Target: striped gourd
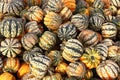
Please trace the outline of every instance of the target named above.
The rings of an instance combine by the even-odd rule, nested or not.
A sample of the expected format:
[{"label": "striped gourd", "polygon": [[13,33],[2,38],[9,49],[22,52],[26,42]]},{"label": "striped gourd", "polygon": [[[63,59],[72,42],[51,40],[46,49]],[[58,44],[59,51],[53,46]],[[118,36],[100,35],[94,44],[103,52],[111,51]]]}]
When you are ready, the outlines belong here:
[{"label": "striped gourd", "polygon": [[67,40],[73,38],[75,38],[77,34],[77,30],[75,26],[70,22],[65,22],[67,23],[62,24],[59,28],[57,33],[60,40]]},{"label": "striped gourd", "polygon": [[104,41],[103,39],[101,43],[106,45],[108,47],[112,46],[114,43],[115,42],[111,39],[104,39]]},{"label": "striped gourd", "polygon": [[1,42],[1,45],[0,50],[4,56],[11,57],[17,57],[15,56],[21,53],[21,46],[22,48],[21,44],[18,39],[11,38],[9,39],[5,39],[5,40]]},{"label": "striped gourd", "polygon": [[112,38],[116,36],[117,34],[117,29],[116,25],[110,22],[106,22],[108,23],[104,23],[101,27],[102,35],[104,38]]},{"label": "striped gourd", "polygon": [[0,2],[11,3],[12,1],[16,1],[14,0],[0,0]]},{"label": "striped gourd", "polygon": [[84,49],[82,43],[81,45],[81,41],[80,43],[77,39],[69,39],[65,44],[65,46],[63,50],[62,55],[64,59],[70,62],[74,62],[79,59],[82,55],[84,50],[82,49]]},{"label": "striped gourd", "polygon": [[41,37],[39,39],[39,45],[42,49],[47,50],[49,50],[54,47],[57,42],[57,38],[56,34],[53,33],[49,31],[45,31]]},{"label": "striped gourd", "polygon": [[85,64],[88,69],[92,69],[97,67],[99,65],[101,58],[101,56],[100,56],[98,51],[96,50],[94,49],[96,48],[89,47],[87,48],[86,48],[85,52],[80,58],[81,61]]},{"label": "striped gourd", "polygon": [[48,0],[48,2],[46,6],[46,8],[50,11],[56,12],[60,12],[61,8],[62,10],[63,5],[61,0]]},{"label": "striped gourd", "polygon": [[[112,22],[116,25],[117,25],[118,32],[120,29],[120,16],[116,16],[115,19],[112,20]],[[119,32],[118,33],[119,35]]]},{"label": "striped gourd", "polygon": [[72,15],[72,11],[67,7],[65,7],[60,11],[60,15],[62,19],[63,20],[65,20],[63,21],[69,20]]},{"label": "striped gourd", "polygon": [[43,19],[44,13],[42,9],[38,6],[32,6],[25,12],[26,13],[22,15],[25,16],[28,20],[32,21],[35,21],[39,22]]},{"label": "striped gourd", "polygon": [[95,48],[99,53],[103,61],[104,60],[107,58],[108,54],[108,49],[107,45],[103,44],[99,43],[101,44],[97,44]]},{"label": "striped gourd", "polygon": [[62,19],[60,15],[54,12],[49,12],[45,15],[44,19],[44,23],[48,29],[53,30],[54,31],[58,29],[62,22]]},{"label": "striped gourd", "polygon": [[42,2],[42,0],[23,0],[26,6],[30,7],[33,6],[40,6]]},{"label": "striped gourd", "polygon": [[111,22],[111,21],[115,20],[116,17],[111,15],[106,15],[105,17],[107,21],[107,22]]},{"label": "striped gourd", "polygon": [[90,18],[90,26],[89,26],[92,30],[99,31],[100,30],[102,25],[105,21],[105,20],[104,16],[100,13],[97,13],[93,14]]},{"label": "striped gourd", "polygon": [[16,37],[20,36],[23,30],[23,23],[16,18],[6,18],[8,19],[4,19],[1,23],[1,26],[0,31],[2,35],[8,38],[12,37]]},{"label": "striped gourd", "polygon": [[81,42],[82,42],[85,47],[89,46],[93,46],[97,44],[99,40],[98,35],[97,33],[91,30],[86,30],[88,29],[81,31],[79,35],[78,34],[77,39]]},{"label": "striped gourd", "polygon": [[[86,72],[86,68],[84,64],[81,62],[72,62],[74,63],[70,63],[67,67],[66,72],[69,77],[77,77],[81,78],[85,76]],[[79,78],[79,80],[80,80],[80,79]]]},{"label": "striped gourd", "polygon": [[20,62],[18,58],[17,57],[15,58],[6,58],[8,59],[4,60],[3,71],[5,72],[16,73],[18,70],[20,66]]},{"label": "striped gourd", "polygon": [[24,35],[21,40],[22,46],[25,48],[23,49],[29,50],[38,42],[38,38],[36,34],[32,33],[28,33]]},{"label": "striped gourd", "polygon": [[3,61],[1,57],[0,58],[0,71],[3,67]]},{"label": "striped gourd", "polygon": [[111,4],[117,7],[120,7],[120,0],[110,0]]},{"label": "striped gourd", "polygon": [[8,6],[7,10],[8,14],[12,15],[16,15],[19,16],[21,11],[24,9],[24,5],[22,1],[18,0],[15,0],[13,1],[9,3],[8,2]]},{"label": "striped gourd", "polygon": [[44,55],[39,55],[41,56],[31,58],[30,61],[30,66],[31,72],[32,74],[40,79],[44,77],[51,63],[51,59]]},{"label": "striped gourd", "polygon": [[41,35],[43,31],[43,26],[39,25],[38,25],[36,21],[31,21],[27,23],[26,22],[25,29],[26,32],[35,33],[37,35]]},{"label": "striped gourd", "polygon": [[89,17],[83,14],[76,14],[72,16],[71,21],[77,28],[77,29],[81,31],[87,28],[89,23],[88,18]]},{"label": "striped gourd", "polygon": [[3,14],[7,13],[8,3],[2,2],[0,2],[0,13],[4,13]]},{"label": "striped gourd", "polygon": [[43,11],[45,9],[47,5],[49,0],[42,0],[42,2],[41,7]]},{"label": "striped gourd", "polygon": [[114,62],[111,60],[107,60],[105,61],[104,61],[98,65],[98,68],[97,66],[96,71],[99,77],[103,80],[115,80],[116,77],[117,79],[118,75],[118,74],[120,70],[119,66]]},{"label": "striped gourd", "polygon": [[105,4],[104,3],[102,0],[94,0],[93,5],[94,8],[103,8]]}]

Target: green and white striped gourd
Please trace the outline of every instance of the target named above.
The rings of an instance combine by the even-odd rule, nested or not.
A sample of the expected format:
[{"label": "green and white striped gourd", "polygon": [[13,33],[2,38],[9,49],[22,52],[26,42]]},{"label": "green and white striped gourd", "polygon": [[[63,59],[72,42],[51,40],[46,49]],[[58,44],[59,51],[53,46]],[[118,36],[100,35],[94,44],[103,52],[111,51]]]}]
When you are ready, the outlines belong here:
[{"label": "green and white striped gourd", "polygon": [[120,0],[110,0],[111,4],[117,7],[120,7]]},{"label": "green and white striped gourd", "polygon": [[7,13],[8,3],[2,2],[0,2],[0,13],[4,14]]},{"label": "green and white striped gourd", "polygon": [[112,46],[114,43],[115,42],[111,39],[103,39],[101,43],[104,44],[108,47]]},{"label": "green and white striped gourd", "polygon": [[105,4],[104,3],[102,0],[94,0],[93,5],[94,8],[103,8]]}]

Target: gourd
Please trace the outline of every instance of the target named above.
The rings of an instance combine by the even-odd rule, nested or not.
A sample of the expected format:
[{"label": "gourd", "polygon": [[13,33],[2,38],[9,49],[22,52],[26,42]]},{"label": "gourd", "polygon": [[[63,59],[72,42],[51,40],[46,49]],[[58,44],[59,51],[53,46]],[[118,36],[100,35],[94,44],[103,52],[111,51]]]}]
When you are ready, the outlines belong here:
[{"label": "gourd", "polygon": [[15,57],[19,54],[21,53],[21,48],[22,46],[18,39],[11,38],[7,38],[1,42],[1,45],[0,50],[2,53],[2,55],[9,57]]},{"label": "gourd", "polygon": [[102,0],[94,0],[93,5],[94,8],[103,8],[105,4],[104,3]]},{"label": "gourd", "polygon": [[0,80],[16,80],[16,78],[11,74],[7,72],[5,72],[0,75]]},{"label": "gourd", "polygon": [[118,0],[110,0],[110,3],[115,6],[118,7],[120,7],[120,1]]},{"label": "gourd", "polygon": [[115,42],[111,39],[104,39],[104,41],[103,39],[101,43],[106,45],[108,47],[112,46],[114,43]]}]

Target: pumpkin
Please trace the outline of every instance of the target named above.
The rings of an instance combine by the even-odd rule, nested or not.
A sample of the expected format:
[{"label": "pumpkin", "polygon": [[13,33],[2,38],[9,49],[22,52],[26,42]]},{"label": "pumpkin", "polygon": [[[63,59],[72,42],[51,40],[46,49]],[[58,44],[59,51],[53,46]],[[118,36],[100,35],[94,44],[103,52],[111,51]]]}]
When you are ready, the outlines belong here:
[{"label": "pumpkin", "polygon": [[112,46],[114,43],[115,42],[111,39],[103,39],[101,42],[101,43],[106,45],[108,47]]},{"label": "pumpkin", "polygon": [[41,22],[42,18],[43,20],[44,13],[40,7],[36,6],[31,6],[29,9],[24,11],[23,14],[24,17],[31,21],[34,21]]},{"label": "pumpkin", "polygon": [[55,71],[59,73],[65,74],[66,73],[66,69],[68,65],[64,62],[62,62],[56,66]]},{"label": "pumpkin", "polygon": [[4,14],[7,13],[8,4],[4,2],[0,2],[0,13]]},{"label": "pumpkin", "polygon": [[110,22],[106,22],[108,23],[104,23],[101,27],[102,32],[102,36],[105,38],[114,38],[117,34],[117,29],[116,25]]},{"label": "pumpkin", "polygon": [[49,50],[54,47],[57,42],[57,36],[53,33],[49,31],[45,31],[41,37],[39,39],[39,45],[42,49],[47,50]]},{"label": "pumpkin", "polygon": [[73,26],[75,25],[70,22],[67,22],[61,25],[60,26],[57,32],[58,36],[61,41],[65,40],[65,41],[72,38],[75,38],[77,34],[77,30],[75,26]]},{"label": "pumpkin", "polygon": [[20,66],[20,62],[18,58],[17,57],[15,58],[8,58],[4,60],[3,71],[5,72],[16,73],[18,70]]},{"label": "pumpkin", "polygon": [[120,1],[118,0],[110,0],[110,3],[115,6],[118,7],[120,7]]},{"label": "pumpkin", "polygon": [[101,58],[101,57],[98,51],[97,52],[94,48],[90,47],[88,48],[86,48],[85,52],[82,56],[81,58],[80,56],[80,60],[85,64],[88,69],[92,69],[95,68],[99,65]]},{"label": "pumpkin", "polygon": [[0,75],[0,80],[16,80],[15,76],[14,76],[11,74],[7,72],[5,72]]},{"label": "pumpkin", "polygon": [[95,48],[99,53],[101,57],[102,60],[105,60],[108,56],[108,47],[104,44],[100,44],[102,43],[98,44],[97,44]]},{"label": "pumpkin", "polygon": [[37,56],[30,59],[30,69],[32,74],[38,78],[41,79],[44,77],[51,63],[51,59],[48,57],[44,55],[39,55],[41,56]]},{"label": "pumpkin", "polygon": [[20,36],[23,30],[23,25],[21,21],[16,18],[6,18],[8,19],[4,19],[1,23],[1,26],[0,31],[2,35],[8,38],[12,37],[16,37]]},{"label": "pumpkin", "polygon": [[30,7],[33,6],[40,6],[42,2],[42,0],[23,0],[26,6]]},{"label": "pumpkin", "polygon": [[22,63],[20,67],[17,72],[17,76],[18,78],[22,78],[26,73],[30,72],[30,69],[29,64],[25,63]]},{"label": "pumpkin", "polygon": [[52,66],[58,66],[56,65],[60,64],[60,61],[61,63],[63,59],[60,51],[56,50],[51,50],[48,54],[47,56],[52,60]]},{"label": "pumpkin", "polygon": [[48,75],[42,78],[44,79],[41,80],[63,80],[61,74],[59,73],[53,73],[55,74]]},{"label": "pumpkin", "polygon": [[49,30],[56,31],[58,29],[62,22],[62,19],[60,15],[54,12],[49,12],[45,15],[44,19],[44,23]]},{"label": "pumpkin", "polygon": [[49,11],[57,12],[61,12],[60,11],[63,7],[62,1],[60,0],[48,0],[46,7]]},{"label": "pumpkin", "polygon": [[89,23],[88,18],[89,17],[83,14],[76,14],[72,16],[71,21],[77,28],[77,29],[81,31],[87,28]]},{"label": "pumpkin", "polygon": [[38,38],[36,34],[32,33],[28,33],[24,35],[21,40],[22,46],[25,48],[23,49],[29,50],[38,42]]},{"label": "pumpkin", "polygon": [[0,50],[4,56],[11,57],[17,57],[15,56],[21,53],[21,48],[22,46],[18,39],[10,38],[11,39],[7,38],[1,42],[1,45]]},{"label": "pumpkin", "polygon": [[15,1],[11,1],[9,4],[8,2],[8,6],[7,10],[8,14],[12,15],[16,15],[19,16],[21,11],[24,9],[24,5],[22,1],[18,0],[13,0]]},{"label": "pumpkin", "polygon": [[98,34],[95,32],[91,30],[85,29],[86,30],[82,30],[77,37],[77,39],[81,42],[82,42],[85,47],[92,46],[96,45],[99,41]]},{"label": "pumpkin", "polygon": [[103,80],[113,80],[118,77],[118,73],[120,70],[119,66],[113,61],[111,60],[107,60],[105,61],[104,61],[97,66],[96,71],[99,77]]},{"label": "pumpkin", "polygon": [[62,53],[62,57],[66,60],[70,62],[74,62],[79,59],[82,55],[84,50],[82,43],[80,42],[76,39],[69,39],[65,44],[65,46]]},{"label": "pumpkin", "polygon": [[66,21],[69,20],[72,15],[72,11],[67,7],[65,7],[60,11],[60,15],[62,19],[62,20]]},{"label": "pumpkin", "polygon": [[103,8],[105,4],[104,3],[102,0],[95,0],[93,3],[93,7],[98,8]]},{"label": "pumpkin", "polygon": [[76,0],[62,0],[64,6],[68,7],[72,12],[74,12],[76,8]]},{"label": "pumpkin", "polygon": [[25,27],[25,31],[31,33],[35,33],[37,35],[41,35],[42,34],[44,30],[43,31],[43,26],[36,23],[38,22],[34,21],[31,21],[27,23],[26,23]]},{"label": "pumpkin", "polygon": [[105,20],[104,16],[100,13],[97,13],[93,14],[90,18],[90,28],[96,31],[102,30],[101,29],[102,24],[106,21]]},{"label": "pumpkin", "polygon": [[85,65],[81,62],[72,62],[74,63],[70,63],[67,67],[66,72],[69,77],[74,77],[72,76],[82,78],[84,77],[86,73],[86,69]]}]

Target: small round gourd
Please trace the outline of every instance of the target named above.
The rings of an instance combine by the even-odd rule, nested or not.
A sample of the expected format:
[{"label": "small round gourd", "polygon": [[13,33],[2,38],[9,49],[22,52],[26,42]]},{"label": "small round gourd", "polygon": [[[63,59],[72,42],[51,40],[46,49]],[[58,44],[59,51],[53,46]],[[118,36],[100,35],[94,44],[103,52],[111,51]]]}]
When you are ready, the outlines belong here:
[{"label": "small round gourd", "polygon": [[88,69],[96,68],[99,64],[101,59],[101,55],[100,57],[98,50],[97,52],[94,48],[89,47],[91,48],[86,48],[85,52],[82,56],[81,58],[80,56],[80,60],[85,64]]},{"label": "small round gourd", "polygon": [[22,1],[20,0],[13,0],[15,1],[10,1],[12,2],[8,3],[8,7],[7,10],[8,14],[13,15],[15,15],[19,16],[21,11],[24,9],[24,5]]},{"label": "small round gourd", "polygon": [[70,22],[67,22],[61,25],[60,26],[57,33],[59,38],[61,41],[66,40],[73,38],[75,38],[77,35],[77,30],[75,26],[73,26],[75,25]]},{"label": "small round gourd", "polygon": [[76,0],[62,0],[64,6],[68,7],[72,12],[74,12],[76,8]]},{"label": "small round gourd", "polygon": [[45,31],[41,37],[39,39],[39,45],[42,49],[47,50],[48,50],[54,47],[57,42],[57,38],[55,34],[49,31]]},{"label": "small round gourd", "polygon": [[86,73],[86,69],[85,65],[81,62],[72,62],[74,63],[70,63],[67,67],[66,72],[69,77],[77,77],[81,78],[84,77]]},{"label": "small round gourd", "polygon": [[4,14],[7,13],[8,3],[2,2],[0,2],[0,13]]},{"label": "small round gourd", "polygon": [[23,23],[16,18],[9,18],[5,19],[2,21],[0,31],[2,35],[8,38],[12,37],[16,37],[20,36],[23,30]]},{"label": "small round gourd", "polygon": [[104,39],[104,41],[103,39],[101,43],[106,45],[108,47],[112,46],[114,43],[115,42],[111,39]]},{"label": "small round gourd", "polygon": [[20,66],[20,62],[18,58],[17,57],[15,58],[8,58],[5,60],[4,61],[3,71],[5,72],[16,73],[18,70]]},{"label": "small round gourd", "polygon": [[99,40],[98,35],[97,33],[91,30],[85,29],[87,30],[82,30],[77,37],[77,39],[81,42],[82,42],[85,47],[89,46],[93,46],[97,44]]},{"label": "small round gourd", "polygon": [[102,36],[105,38],[112,38],[116,36],[117,34],[117,29],[116,25],[110,22],[106,22],[108,23],[104,23],[101,28],[102,32]]},{"label": "small round gourd", "polygon": [[99,77],[103,80],[113,80],[118,77],[118,74],[120,70],[119,66],[114,62],[111,60],[107,60],[105,61],[104,61],[97,66],[96,71]]},{"label": "small round gourd", "polygon": [[38,6],[32,6],[25,12],[26,13],[22,15],[25,16],[28,20],[33,21],[41,22],[42,18],[43,20],[44,13],[40,7]]},{"label": "small round gourd", "polygon": [[11,38],[9,39],[6,38],[5,40],[1,42],[1,45],[0,50],[4,56],[11,57],[17,57],[15,56],[21,53],[21,48],[22,46],[18,39]]},{"label": "small round gourd", "polygon": [[104,3],[102,0],[94,0],[93,5],[94,8],[103,8],[105,4]]},{"label": "small round gourd", "polygon": [[48,0],[48,2],[46,6],[46,8],[50,11],[56,12],[60,12],[60,11],[63,7],[62,0]]},{"label": "small round gourd", "polygon": [[64,59],[70,62],[74,62],[79,59],[82,55],[84,50],[83,45],[80,43],[82,42],[80,42],[76,39],[69,39],[65,44],[65,46],[63,50],[62,55]]},{"label": "small round gourd", "polygon": [[66,21],[69,20],[72,15],[72,11],[67,7],[65,7],[60,11],[60,15],[62,19],[62,20]]},{"label": "small round gourd", "polygon": [[88,18],[89,17],[83,14],[76,14],[72,16],[71,21],[77,28],[77,29],[81,31],[87,28],[89,23]]},{"label": "small round gourd", "polygon": [[41,56],[31,58],[30,61],[30,67],[31,73],[35,76],[40,79],[44,77],[51,63],[51,59],[44,55],[39,55]]},{"label": "small round gourd", "polygon": [[110,0],[110,3],[115,6],[118,7],[120,7],[120,1],[118,0]]},{"label": "small round gourd", "polygon": [[62,22],[62,19],[60,15],[54,12],[49,12],[45,15],[44,19],[44,23],[48,29],[53,30],[51,31],[56,31],[58,29]]},{"label": "small round gourd", "polygon": [[0,75],[0,80],[16,80],[15,75],[14,77],[11,73],[5,72]]},{"label": "small round gourd", "polygon": [[24,35],[21,40],[22,45],[26,50],[30,50],[38,41],[38,38],[36,34],[32,33],[28,33]]},{"label": "small round gourd", "polygon": [[101,44],[97,44],[95,48],[99,53],[103,61],[104,60],[108,57],[108,47],[104,44],[99,43]]}]

